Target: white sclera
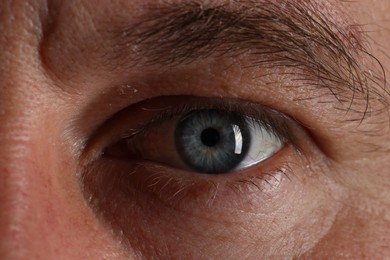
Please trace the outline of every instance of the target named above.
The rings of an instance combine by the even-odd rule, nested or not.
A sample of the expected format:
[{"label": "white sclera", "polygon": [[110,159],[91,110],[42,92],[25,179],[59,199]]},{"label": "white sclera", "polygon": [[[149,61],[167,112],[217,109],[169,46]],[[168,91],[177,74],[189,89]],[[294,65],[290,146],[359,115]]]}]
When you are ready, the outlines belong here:
[{"label": "white sclera", "polygon": [[[279,137],[265,128],[262,124],[256,122],[256,120],[248,119],[248,128],[250,135],[250,144],[249,149],[245,157],[235,169],[238,170],[250,167],[259,163],[269,158],[283,147],[283,144]],[[242,148],[242,140],[236,140],[237,145],[236,150],[237,150],[241,144]],[[235,136],[241,136],[241,134],[237,135]]]}]

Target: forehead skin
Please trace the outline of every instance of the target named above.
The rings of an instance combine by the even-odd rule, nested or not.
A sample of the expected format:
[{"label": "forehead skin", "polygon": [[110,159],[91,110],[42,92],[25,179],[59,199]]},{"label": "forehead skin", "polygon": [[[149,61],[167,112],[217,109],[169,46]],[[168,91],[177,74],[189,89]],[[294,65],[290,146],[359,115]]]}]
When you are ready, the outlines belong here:
[{"label": "forehead skin", "polygon": [[[255,258],[259,249],[272,251],[284,256],[311,258],[383,259],[390,255],[390,144],[388,100],[388,87],[384,77],[390,74],[390,1],[375,0],[343,1],[313,1],[313,7],[321,10],[335,26],[331,31],[345,35],[342,41],[358,64],[361,72],[372,76],[369,81],[370,91],[355,92],[340,93],[347,101],[338,103],[324,90],[304,88],[281,88],[293,81],[281,69],[282,82],[277,82],[273,75],[257,79],[257,70],[244,70],[241,65],[250,65],[248,52],[232,57],[214,57],[212,53],[200,58],[166,65],[166,59],[153,59],[154,52],[145,51],[148,46],[138,42],[136,37],[130,39],[129,50],[123,51],[123,42],[113,40],[118,31],[126,35],[129,26],[139,24],[142,19],[155,18],[158,8],[182,5],[185,1],[124,0],[106,1],[64,1],[2,0],[0,6],[0,259],[36,258],[41,259],[65,258],[74,259],[178,257],[184,255],[190,258],[220,256],[240,258]],[[84,141],[94,134],[97,127],[113,113],[139,101],[157,96],[194,94],[201,96],[230,97],[251,100],[290,114],[310,130],[313,138],[323,152],[324,163],[318,166],[306,165],[299,184],[284,184],[292,194],[281,201],[303,201],[295,211],[288,205],[264,221],[272,224],[275,233],[286,231],[285,235],[271,241],[264,238],[260,214],[249,214],[248,207],[240,214],[225,216],[222,209],[217,216],[198,217],[195,213],[186,217],[191,234],[175,230],[176,224],[166,222],[168,214],[156,220],[151,212],[144,219],[153,219],[151,226],[142,226],[143,219],[132,222],[132,218],[140,218],[141,214],[130,215],[123,223],[141,226],[142,234],[126,233],[118,239],[115,228],[108,228],[101,220],[111,214],[102,211],[99,217],[90,208],[80,188],[77,171]],[[201,6],[217,6],[223,4],[232,9],[240,7],[240,1],[216,1],[204,1]],[[121,89],[125,95],[118,95],[118,89],[112,90],[106,86],[128,85],[128,81],[137,87]],[[249,91],[254,85],[277,87],[253,93]],[[247,6],[275,3],[279,1],[245,1]],[[368,92],[371,103],[350,102],[352,95],[357,101],[364,100]],[[294,212],[289,223],[279,214]],[[317,193],[317,187],[326,187],[327,195]],[[293,226],[289,232],[281,228],[279,223]],[[158,39],[151,37],[150,46],[156,48]],[[348,35],[352,36],[359,44],[347,43]],[[213,89],[208,87],[211,81],[221,83]],[[232,67],[229,73],[223,73],[226,64]],[[198,231],[207,228],[209,237]],[[266,205],[264,212],[271,211],[272,205]],[[353,48],[361,44],[362,48],[357,51]],[[299,5],[309,1],[295,1]],[[263,256],[273,256],[268,251]],[[146,35],[140,26],[136,28]],[[142,237],[137,240],[129,236]],[[159,236],[166,236],[166,241]]]}]

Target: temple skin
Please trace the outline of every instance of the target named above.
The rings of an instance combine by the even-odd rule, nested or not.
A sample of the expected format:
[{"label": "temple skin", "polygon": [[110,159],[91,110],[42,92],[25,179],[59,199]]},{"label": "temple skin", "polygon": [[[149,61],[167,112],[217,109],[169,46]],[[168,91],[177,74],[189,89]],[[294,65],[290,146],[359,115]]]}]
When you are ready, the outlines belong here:
[{"label": "temple skin", "polygon": [[[0,7],[0,259],[292,259],[387,259],[390,255],[390,172],[389,91],[385,76],[390,74],[389,43],[390,37],[390,2],[377,0],[341,1],[285,1],[267,0],[251,1],[119,0],[112,1],[2,0]],[[161,108],[156,97],[187,96],[229,98],[259,103],[288,115],[300,126],[295,128],[301,149],[300,154],[286,149],[273,159],[253,170],[249,169],[243,174],[253,176],[280,164],[282,173],[260,183],[238,192],[220,189],[202,204],[203,185],[192,185],[191,196],[182,196],[180,203],[171,199],[181,192],[170,184],[182,171],[160,166],[133,168],[127,163],[107,160],[102,152],[130,123],[146,120],[145,112],[137,114],[133,109],[118,118],[115,114],[148,99],[147,106]],[[223,5],[230,11],[242,8],[253,11],[279,5],[289,11],[284,18],[296,14],[288,8],[309,6],[325,15],[333,33],[340,39],[335,46],[341,46],[347,51],[344,59],[331,56],[333,50],[313,44],[312,48],[289,48],[279,58],[264,56],[257,67],[253,66],[254,42],[276,51],[286,46],[270,39],[239,41],[242,45],[235,49],[223,41],[215,48],[205,51],[204,46],[190,44],[175,48],[184,38],[169,36],[169,31],[152,33],[150,28],[164,22],[159,12],[189,14],[180,6],[202,10]],[[140,173],[161,173],[161,183],[157,181],[158,193],[141,188],[131,183],[146,181]],[[340,78],[329,75],[322,85],[311,87],[316,82],[313,68],[322,68],[318,64],[328,64],[319,71],[322,77],[340,67]],[[232,175],[214,178],[222,186]],[[233,56],[222,52],[225,47],[238,51]],[[130,179],[126,174],[131,170],[140,171]],[[302,53],[313,54],[317,59],[306,59]],[[198,22],[194,28],[199,31],[204,24]],[[352,68],[352,74],[343,73],[345,68]],[[308,78],[297,80],[298,72]],[[218,19],[228,19],[218,13]],[[216,22],[209,16],[207,22]]]}]

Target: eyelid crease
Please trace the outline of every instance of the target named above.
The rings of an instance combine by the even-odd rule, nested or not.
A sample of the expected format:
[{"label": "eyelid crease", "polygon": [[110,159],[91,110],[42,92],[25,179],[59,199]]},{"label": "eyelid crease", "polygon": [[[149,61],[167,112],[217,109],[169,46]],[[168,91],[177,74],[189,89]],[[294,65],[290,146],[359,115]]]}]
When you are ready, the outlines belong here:
[{"label": "eyelid crease", "polygon": [[[327,89],[332,96],[336,106],[342,104],[342,108],[348,112],[357,110],[361,121],[379,110],[384,111],[381,107],[390,94],[386,87],[386,76],[381,64],[367,49],[365,36],[359,26],[349,24],[330,15],[327,4],[310,0],[298,1],[263,1],[257,2],[248,0],[217,5],[198,1],[182,3],[159,5],[149,10],[145,18],[139,18],[138,22],[122,27],[112,33],[114,46],[111,50],[113,57],[125,58],[131,44],[136,50],[136,57],[130,63],[139,66],[148,66],[155,65],[175,67],[212,56],[235,57],[247,52],[254,66],[273,69],[294,67],[300,70],[300,75],[290,75],[302,85]],[[365,68],[362,59],[374,63],[373,68]],[[372,110],[370,101],[379,101],[378,110]],[[343,17],[342,12],[336,8],[334,12]]]},{"label": "eyelid crease", "polygon": [[[193,207],[214,207],[229,208],[240,207],[250,200],[255,198],[258,203],[260,199],[269,200],[269,196],[276,191],[286,181],[291,181],[296,180],[295,168],[297,164],[297,158],[305,160],[305,158],[294,153],[294,162],[290,156],[288,159],[280,159],[287,153],[285,149],[281,154],[275,155],[280,158],[272,158],[271,161],[278,161],[276,166],[269,166],[259,168],[255,166],[251,171],[245,170],[229,175],[191,175],[191,177],[184,171],[168,168],[165,166],[148,162],[139,162],[133,165],[134,167],[130,169],[128,165],[122,161],[118,161],[110,159],[109,163],[102,161],[95,165],[86,169],[83,174],[83,179],[90,181],[88,183],[93,185],[86,188],[86,190],[108,184],[105,183],[96,183],[108,177],[110,182],[115,182],[114,186],[111,190],[127,190],[136,189],[144,194],[152,195],[151,200],[156,199],[169,207],[180,208],[186,208],[190,205]],[[117,163],[119,166],[112,168],[112,163]],[[102,176],[96,177],[96,172],[101,172]],[[116,170],[114,176],[111,175],[113,170]],[[262,193],[265,195],[258,195]]]}]

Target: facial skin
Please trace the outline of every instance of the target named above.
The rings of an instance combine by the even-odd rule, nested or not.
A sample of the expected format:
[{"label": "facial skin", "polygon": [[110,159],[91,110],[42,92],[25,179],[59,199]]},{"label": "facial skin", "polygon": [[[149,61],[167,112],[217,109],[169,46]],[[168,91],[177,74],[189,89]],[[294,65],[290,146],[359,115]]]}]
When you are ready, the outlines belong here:
[{"label": "facial skin", "polygon": [[[377,0],[341,1],[295,1],[257,0],[232,2],[223,0],[190,2],[182,0],[157,1],[153,0],[71,1],[2,0],[0,7],[0,259],[291,259],[384,259],[390,256],[390,175],[389,89],[385,78],[390,72],[389,46],[390,34],[390,2]],[[284,146],[266,160],[244,169],[216,175],[200,173],[186,167],[178,155],[171,133],[180,115],[165,118],[159,114],[177,107],[213,108],[218,105],[218,109],[261,115],[260,121],[269,115],[272,129],[281,134],[288,132],[291,138],[284,138]],[[129,141],[135,148],[129,152],[127,145]],[[140,131],[140,125],[147,126],[149,131]]]}]

